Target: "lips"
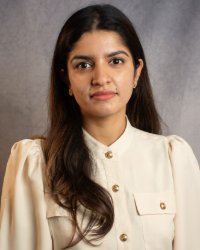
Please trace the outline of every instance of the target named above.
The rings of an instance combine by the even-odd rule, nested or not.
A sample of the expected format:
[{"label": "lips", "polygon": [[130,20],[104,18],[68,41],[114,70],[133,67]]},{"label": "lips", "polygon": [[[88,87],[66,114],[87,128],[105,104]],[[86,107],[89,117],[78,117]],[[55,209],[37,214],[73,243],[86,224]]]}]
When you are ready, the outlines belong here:
[{"label": "lips", "polygon": [[106,100],[110,99],[116,95],[117,93],[113,91],[107,91],[103,90],[105,91],[98,91],[90,95],[91,98],[98,100]]}]

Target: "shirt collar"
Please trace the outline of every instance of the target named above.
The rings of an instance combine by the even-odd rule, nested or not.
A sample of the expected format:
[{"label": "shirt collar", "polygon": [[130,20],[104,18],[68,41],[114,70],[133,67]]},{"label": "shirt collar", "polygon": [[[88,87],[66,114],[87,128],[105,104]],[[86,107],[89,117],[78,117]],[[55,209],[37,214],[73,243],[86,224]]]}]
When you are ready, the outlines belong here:
[{"label": "shirt collar", "polygon": [[115,155],[120,155],[128,148],[130,144],[133,140],[133,131],[135,131],[133,127],[131,125],[128,119],[126,119],[126,127],[123,133],[113,144],[109,145],[110,146],[105,145],[97,140],[92,136],[85,130],[83,128],[83,133],[86,144],[91,152],[94,156],[105,157],[105,153],[109,151],[110,151]]}]

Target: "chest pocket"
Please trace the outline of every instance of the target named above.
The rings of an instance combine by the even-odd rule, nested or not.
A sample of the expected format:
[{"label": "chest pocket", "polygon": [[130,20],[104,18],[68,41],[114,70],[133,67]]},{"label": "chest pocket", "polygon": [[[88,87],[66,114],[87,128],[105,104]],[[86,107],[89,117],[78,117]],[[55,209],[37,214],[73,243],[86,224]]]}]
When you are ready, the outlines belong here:
[{"label": "chest pocket", "polygon": [[145,246],[147,250],[172,250],[172,247],[174,235],[174,219],[176,210],[175,205],[175,200],[173,192],[161,192],[157,193],[134,193],[134,198],[137,210],[138,215],[142,222],[143,232],[144,236]]},{"label": "chest pocket", "polygon": [[[65,249],[68,245],[72,243],[72,238],[75,242],[76,241],[78,237],[77,233],[74,234],[74,228],[72,218],[70,212],[66,209],[60,206],[52,199],[51,195],[45,194],[46,208],[46,216],[48,221],[49,227],[51,234],[52,239],[53,247],[54,250],[58,250]],[[90,215],[89,211],[84,208],[84,207],[80,205],[77,212],[77,218],[79,225],[81,229],[85,228],[86,224],[88,221],[88,216]],[[68,249],[85,249],[85,243],[86,242],[82,241],[81,242],[74,246],[75,247],[71,247]]]},{"label": "chest pocket", "polygon": [[70,242],[73,236],[73,226],[70,214],[67,210],[57,204],[52,198],[49,194],[45,194],[46,208],[46,215],[48,222],[51,235],[52,239],[53,249],[57,250],[64,249]]}]

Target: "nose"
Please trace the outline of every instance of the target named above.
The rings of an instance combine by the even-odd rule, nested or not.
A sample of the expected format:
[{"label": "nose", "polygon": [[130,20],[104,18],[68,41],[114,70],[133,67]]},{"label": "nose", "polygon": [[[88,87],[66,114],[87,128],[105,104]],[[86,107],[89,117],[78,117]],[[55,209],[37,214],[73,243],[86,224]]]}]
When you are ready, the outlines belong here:
[{"label": "nose", "polygon": [[96,65],[93,71],[92,80],[92,85],[105,85],[110,83],[111,82],[111,78],[109,72],[109,71],[105,65]]}]

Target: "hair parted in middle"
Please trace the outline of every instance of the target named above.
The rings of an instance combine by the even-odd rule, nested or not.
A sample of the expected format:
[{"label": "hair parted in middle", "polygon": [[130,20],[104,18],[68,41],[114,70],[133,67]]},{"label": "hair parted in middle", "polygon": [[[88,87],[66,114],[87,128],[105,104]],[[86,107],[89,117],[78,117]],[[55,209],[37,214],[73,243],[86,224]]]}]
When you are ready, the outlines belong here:
[{"label": "hair parted in middle", "polygon": [[[120,10],[113,6],[107,4],[103,5],[91,5],[76,12],[66,21],[59,35],[56,45],[53,58],[51,72],[51,81],[49,97],[49,108],[50,126],[43,147],[47,165],[46,172],[46,177],[52,192],[57,203],[70,211],[73,220],[74,229],[79,235],[79,240],[82,239],[90,244],[106,235],[112,227],[114,219],[114,210],[111,197],[109,192],[92,180],[93,171],[95,163],[92,159],[90,152],[85,143],[82,128],[82,116],[78,105],[73,96],[69,95],[69,85],[67,67],[68,55],[82,35],[87,32],[98,30],[113,31],[119,34],[123,42],[131,52],[133,59],[135,68],[137,67],[139,58],[143,60],[144,64],[137,86],[134,90],[126,108],[126,114],[132,126],[151,133],[160,133],[160,127],[159,116],[155,107],[144,54],[141,44],[134,28],[131,22]],[[85,229],[81,229],[77,220],[77,209],[80,204],[91,212]],[[88,240],[87,235],[92,236],[92,240]],[[76,242],[70,245],[76,244]]]}]

